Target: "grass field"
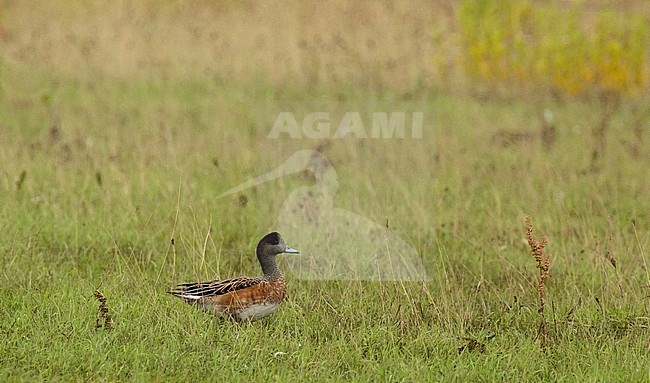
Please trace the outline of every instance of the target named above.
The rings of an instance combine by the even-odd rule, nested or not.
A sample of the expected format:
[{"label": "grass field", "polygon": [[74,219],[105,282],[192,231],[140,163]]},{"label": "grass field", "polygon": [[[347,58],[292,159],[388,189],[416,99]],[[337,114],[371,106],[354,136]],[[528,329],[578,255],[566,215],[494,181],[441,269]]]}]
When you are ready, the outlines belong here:
[{"label": "grass field", "polygon": [[[319,6],[261,5],[249,2],[190,7],[178,2],[105,5],[96,2],[80,10],[67,1],[44,3],[37,11],[20,2],[0,2],[0,264],[0,381],[650,381],[650,229],[649,101],[646,91],[626,99],[612,116],[599,162],[592,161],[592,150],[598,143],[592,132],[602,119],[601,103],[588,97],[484,97],[436,81],[431,32],[448,30],[453,7],[444,3],[420,4],[424,10],[413,17],[405,4],[369,6],[370,11],[341,2],[326,2]],[[246,325],[211,317],[164,293],[176,283],[261,273],[253,252],[258,239],[275,227],[282,204],[294,189],[313,185],[310,175],[295,174],[233,196],[218,198],[224,191],[275,168],[300,149],[320,149],[335,167],[339,186],[333,205],[385,225],[419,251],[429,282],[305,281],[287,271],[288,297],[279,311],[269,318]],[[374,111],[421,111],[425,118],[422,138],[388,139],[271,139],[267,137],[279,110],[300,116],[329,107],[368,114]],[[546,285],[547,347],[540,348],[537,270],[524,235],[524,217],[531,216],[535,237],[547,236],[551,266]],[[99,302],[92,295],[97,289],[104,294],[113,329],[95,328]],[[552,111],[558,136],[546,146],[540,134],[544,109]],[[292,240],[292,232],[282,232],[289,245],[304,251],[318,252]],[[360,18],[370,24],[362,28],[355,23]]]}]

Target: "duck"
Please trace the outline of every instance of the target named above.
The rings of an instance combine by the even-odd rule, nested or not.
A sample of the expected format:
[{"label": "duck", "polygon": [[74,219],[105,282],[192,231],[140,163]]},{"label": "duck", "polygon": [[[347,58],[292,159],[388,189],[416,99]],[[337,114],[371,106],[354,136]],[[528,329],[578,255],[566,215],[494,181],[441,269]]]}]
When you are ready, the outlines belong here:
[{"label": "duck", "polygon": [[228,317],[237,321],[255,321],[271,315],[279,308],[285,297],[286,289],[286,284],[283,274],[276,263],[276,256],[280,254],[301,254],[298,250],[292,248],[287,245],[280,233],[274,231],[267,234],[260,240],[256,248],[256,254],[263,273],[263,277],[239,277],[222,280],[215,280],[203,282],[185,283],[179,284],[168,293],[181,299],[185,302],[203,309],[217,316]]}]

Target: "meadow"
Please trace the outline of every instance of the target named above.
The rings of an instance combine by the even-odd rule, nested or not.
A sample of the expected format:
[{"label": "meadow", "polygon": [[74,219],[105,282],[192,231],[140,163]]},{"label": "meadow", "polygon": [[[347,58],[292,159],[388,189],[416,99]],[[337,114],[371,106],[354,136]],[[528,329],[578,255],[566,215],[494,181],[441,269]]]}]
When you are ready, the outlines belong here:
[{"label": "meadow", "polygon": [[[34,8],[26,2],[0,2],[0,381],[578,381],[650,381],[650,226],[650,113],[647,83],[634,83],[634,90],[619,89],[611,113],[604,112],[609,102],[590,93],[562,95],[547,88],[516,93],[510,83],[501,88],[458,70],[456,47],[458,6],[445,2],[352,4],[344,1],[315,4],[235,2],[215,5],[209,2],[76,3],[52,0]],[[254,323],[234,323],[197,311],[165,293],[176,283],[261,273],[253,252],[258,239],[275,228],[281,205],[294,189],[314,185],[313,174],[297,173],[222,199],[220,194],[282,164],[293,153],[304,148],[322,152],[336,169],[338,188],[333,205],[386,226],[419,252],[430,281],[300,280],[280,261],[287,275],[288,295],[278,313]],[[423,112],[422,138],[268,138],[278,112],[287,111],[299,116],[329,108],[367,115],[376,111]],[[531,216],[535,238],[546,237],[551,269],[545,283],[546,345],[541,345],[537,268],[525,235],[524,219]],[[604,0],[580,10],[586,20],[601,8],[649,19],[644,2],[627,2],[619,8]],[[292,232],[282,232],[290,246],[317,253],[292,240]],[[106,309],[102,317],[94,292],[102,292]],[[646,60],[639,73],[649,74]]]}]

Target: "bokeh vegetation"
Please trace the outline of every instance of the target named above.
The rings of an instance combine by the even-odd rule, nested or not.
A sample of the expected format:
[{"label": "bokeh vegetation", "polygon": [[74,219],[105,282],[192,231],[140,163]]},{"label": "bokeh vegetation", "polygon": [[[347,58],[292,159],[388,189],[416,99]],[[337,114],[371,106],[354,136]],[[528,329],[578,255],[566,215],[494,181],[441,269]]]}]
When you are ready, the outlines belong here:
[{"label": "bokeh vegetation", "polygon": [[648,78],[650,74],[649,43],[650,22],[646,16],[612,9],[595,11],[585,15],[580,3],[560,5],[550,3],[527,1],[464,1],[457,11],[462,50],[461,61],[466,73],[474,79],[484,81],[494,86],[504,84],[525,90],[538,89],[555,91],[565,95],[594,94],[609,92],[622,94],[635,93],[648,90]]}]

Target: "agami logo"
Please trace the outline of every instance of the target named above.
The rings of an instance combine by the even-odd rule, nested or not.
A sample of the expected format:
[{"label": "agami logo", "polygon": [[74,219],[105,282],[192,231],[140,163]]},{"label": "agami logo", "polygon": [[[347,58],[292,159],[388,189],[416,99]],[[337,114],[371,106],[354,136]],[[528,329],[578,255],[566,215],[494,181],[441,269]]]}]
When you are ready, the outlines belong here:
[{"label": "agami logo", "polygon": [[[369,138],[376,139],[390,139],[394,138],[401,139],[407,138],[418,139],[422,138],[423,112],[414,112],[410,113],[402,112],[372,112],[372,117],[367,119],[364,125],[364,120],[359,112],[346,112],[339,120],[332,118],[329,112],[314,112],[306,114],[300,126],[293,112],[280,112],[277,117],[267,138],[304,138],[317,139],[334,138],[334,139],[351,137],[361,139]],[[406,136],[408,131],[410,135]]]}]

